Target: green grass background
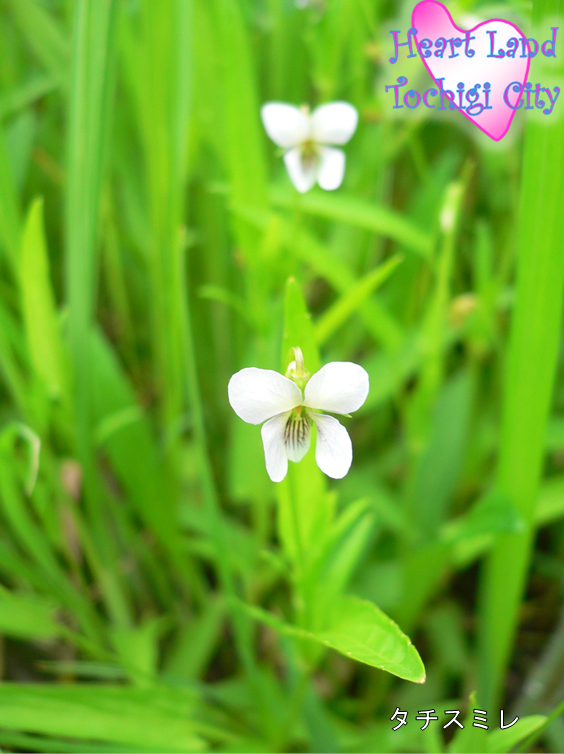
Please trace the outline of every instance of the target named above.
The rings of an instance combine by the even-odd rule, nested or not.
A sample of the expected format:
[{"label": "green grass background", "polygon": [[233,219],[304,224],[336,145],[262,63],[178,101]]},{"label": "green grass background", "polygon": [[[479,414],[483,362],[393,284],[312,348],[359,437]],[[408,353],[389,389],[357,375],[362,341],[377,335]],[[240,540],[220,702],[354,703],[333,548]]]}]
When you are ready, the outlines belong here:
[{"label": "green grass background", "polygon": [[[564,123],[558,101],[552,115],[518,113],[507,137],[495,144],[458,114],[395,110],[383,87],[405,74],[421,92],[431,84],[419,59],[389,64],[391,29],[409,29],[412,5],[380,0],[313,0],[302,9],[292,0],[0,0],[0,747],[6,751],[341,751],[563,751],[564,678],[564,395],[560,352],[563,284]],[[246,365],[283,370],[291,346],[301,346],[311,373],[325,362],[354,360],[369,371],[371,391],[364,407],[345,423],[353,439],[355,461],[346,479],[329,482],[315,466],[313,451],[277,486],[266,475],[259,429],[240,422],[226,400],[228,378]],[[338,192],[297,194],[259,121],[264,101],[318,104],[340,98],[357,106],[360,126],[348,146],[346,179]],[[560,0],[459,3],[448,4],[454,19],[504,17],[543,42],[563,20]],[[529,81],[562,86],[560,38],[555,60],[533,59]],[[465,730],[442,729],[450,709],[461,709]],[[409,712],[408,725],[393,733],[390,718],[397,707]],[[440,719],[423,732],[415,715],[434,708]],[[489,731],[472,727],[473,709],[488,711]],[[520,721],[500,732],[499,710]]]}]

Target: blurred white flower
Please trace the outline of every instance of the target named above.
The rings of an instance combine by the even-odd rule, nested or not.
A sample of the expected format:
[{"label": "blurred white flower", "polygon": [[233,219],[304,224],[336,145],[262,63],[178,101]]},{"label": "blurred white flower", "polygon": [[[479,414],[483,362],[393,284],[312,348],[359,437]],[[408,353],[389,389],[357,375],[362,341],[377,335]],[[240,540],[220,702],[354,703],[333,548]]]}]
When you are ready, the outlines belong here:
[{"label": "blurred white flower", "polygon": [[323,11],[324,7],[324,0],[295,0],[295,4],[298,9],[304,9],[309,7],[318,9]]},{"label": "blurred white flower", "polygon": [[477,15],[471,13],[467,13],[460,16],[457,20],[457,24],[459,28],[465,31],[469,31],[473,29],[485,20],[481,17]]},{"label": "blurred white flower", "polygon": [[342,184],[345,168],[345,155],[343,151],[327,145],[342,145],[349,141],[356,129],[358,121],[358,112],[353,106],[345,102],[335,102],[322,105],[310,113],[307,105],[300,108],[284,103],[271,102],[264,105],[260,111],[265,130],[274,143],[285,150],[284,159],[290,178],[296,189],[303,194],[312,188],[316,181],[325,190],[335,190]]},{"label": "blurred white flower", "polygon": [[296,361],[291,363],[285,376],[272,370],[253,368],[245,368],[233,375],[228,386],[229,401],[236,414],[250,424],[264,424],[261,431],[265,455],[266,469],[272,481],[281,482],[287,474],[288,460],[299,462],[310,448],[312,422],[317,426],[316,461],[320,469],[331,478],[339,479],[346,475],[352,463],[352,444],[347,431],[334,417],[316,412],[320,410],[338,414],[348,414],[363,406],[369,391],[368,373],[359,365],[349,362],[333,362],[324,366],[310,378],[303,368],[303,360],[300,349],[295,348]]}]

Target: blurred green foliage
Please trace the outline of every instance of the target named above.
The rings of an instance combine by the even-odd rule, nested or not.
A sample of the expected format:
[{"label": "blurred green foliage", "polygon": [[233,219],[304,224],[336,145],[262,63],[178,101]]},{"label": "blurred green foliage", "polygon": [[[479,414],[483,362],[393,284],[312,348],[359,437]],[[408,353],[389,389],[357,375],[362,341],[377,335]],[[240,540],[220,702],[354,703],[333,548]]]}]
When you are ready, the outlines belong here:
[{"label": "blurred green foliage", "polygon": [[[507,137],[495,144],[457,113],[393,112],[383,86],[406,74],[406,61],[389,66],[389,29],[409,27],[412,4],[362,0],[0,0],[0,748],[11,751],[491,751],[537,746],[562,752],[564,535],[564,397],[559,360],[564,249],[559,222],[564,191],[564,127],[556,117],[548,123],[517,115]],[[369,372],[371,389],[364,407],[345,423],[353,438],[354,462],[346,479],[330,482],[316,467],[313,450],[276,486],[266,475],[259,428],[241,423],[227,403],[227,382],[245,365],[284,371],[294,346],[302,347],[310,373],[329,361],[356,361]],[[358,131],[348,145],[345,182],[338,192],[297,194],[260,122],[260,105],[268,101],[317,104],[338,99],[353,103],[361,115]],[[543,34],[559,11],[558,2],[483,4],[462,0],[449,6],[455,20],[501,16]],[[473,710],[482,704],[490,716],[488,733],[472,727]],[[461,709],[465,730],[442,729],[449,709]],[[435,709],[440,719],[422,732],[417,710]],[[429,80],[419,60],[409,62],[410,83]],[[514,727],[499,730],[499,709],[521,718]],[[392,731],[394,709],[409,711],[408,726]],[[545,75],[544,62],[534,59],[530,79]]]}]

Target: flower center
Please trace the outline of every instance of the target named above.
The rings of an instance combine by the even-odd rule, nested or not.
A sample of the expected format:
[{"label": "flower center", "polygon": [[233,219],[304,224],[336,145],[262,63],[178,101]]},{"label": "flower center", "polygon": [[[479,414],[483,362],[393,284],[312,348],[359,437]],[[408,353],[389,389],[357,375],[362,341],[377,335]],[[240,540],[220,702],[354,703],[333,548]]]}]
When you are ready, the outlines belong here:
[{"label": "flower center", "polygon": [[318,158],[318,151],[317,144],[312,139],[308,139],[301,144],[301,160],[304,171],[307,171],[315,169]]},{"label": "flower center", "polygon": [[309,447],[309,443],[311,430],[311,418],[309,412],[302,406],[298,406],[292,412],[288,418],[284,430],[284,443],[289,460],[297,461],[301,459]]}]

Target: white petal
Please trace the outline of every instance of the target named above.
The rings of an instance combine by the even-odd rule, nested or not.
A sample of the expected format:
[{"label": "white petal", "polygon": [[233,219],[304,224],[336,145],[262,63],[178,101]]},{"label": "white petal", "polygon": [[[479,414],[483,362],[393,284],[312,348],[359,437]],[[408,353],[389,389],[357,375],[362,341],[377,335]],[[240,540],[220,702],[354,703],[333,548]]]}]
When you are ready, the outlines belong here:
[{"label": "white petal", "polygon": [[237,415],[246,422],[253,424],[258,424],[278,414],[292,409],[301,404],[302,400],[302,394],[296,384],[276,371],[254,368],[244,368],[231,377],[228,387],[229,402]]},{"label": "white petal", "polygon": [[347,431],[336,419],[330,416],[319,414],[314,414],[313,419],[317,427],[318,435],[316,446],[316,461],[320,469],[331,478],[340,479],[346,475],[352,463],[352,444]]},{"label": "white petal", "polygon": [[273,142],[284,149],[296,146],[304,141],[309,137],[311,128],[310,118],[300,109],[292,105],[274,102],[265,104],[261,109],[261,116],[266,132]]},{"label": "white petal", "polygon": [[323,105],[315,109],[311,116],[313,140],[321,144],[343,144],[349,141],[356,129],[358,122],[358,112],[353,106],[345,102],[336,102]]},{"label": "white petal", "polygon": [[319,147],[320,161],[317,176],[317,181],[320,187],[326,190],[334,190],[340,187],[344,177],[345,167],[345,153],[340,149],[325,147]]},{"label": "white petal", "polygon": [[365,402],[369,389],[369,378],[367,372],[359,365],[349,362],[333,362],[326,365],[313,375],[306,385],[304,405],[308,407],[339,414],[347,414],[357,410]]},{"label": "white petal", "polygon": [[305,165],[302,160],[302,152],[300,148],[295,148],[288,151],[284,154],[284,160],[291,180],[297,190],[301,193],[305,193],[313,187],[315,181],[317,165],[317,160],[313,159]]},{"label": "white petal", "polygon": [[307,412],[302,410],[299,416],[292,413],[286,423],[284,430],[284,442],[287,458],[294,462],[300,462],[309,449],[311,440],[311,415]]},{"label": "white petal", "polygon": [[279,482],[283,480],[287,473],[288,465],[288,461],[284,444],[284,428],[291,412],[287,412],[274,417],[265,423],[261,429],[261,433],[265,454],[265,461],[267,473],[273,482]]}]

